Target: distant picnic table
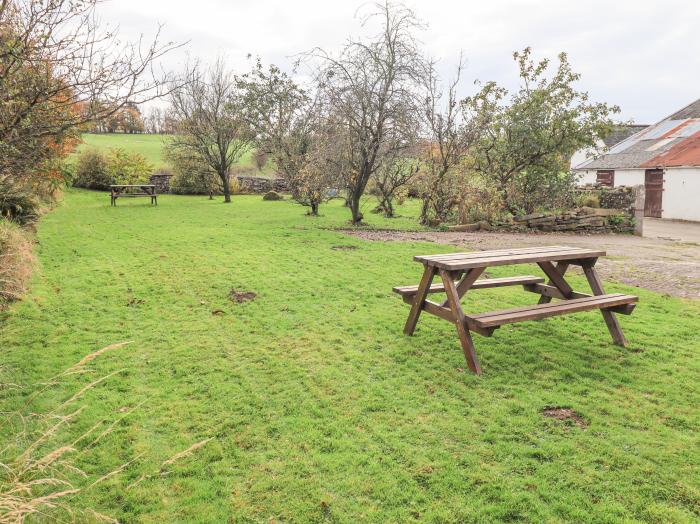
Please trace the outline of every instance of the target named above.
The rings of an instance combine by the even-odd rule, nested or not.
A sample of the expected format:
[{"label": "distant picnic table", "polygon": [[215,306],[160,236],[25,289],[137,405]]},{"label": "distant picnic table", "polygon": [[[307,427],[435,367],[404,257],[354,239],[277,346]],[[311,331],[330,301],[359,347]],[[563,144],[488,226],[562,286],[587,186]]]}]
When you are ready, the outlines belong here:
[{"label": "distant picnic table", "polygon": [[156,186],[151,184],[137,184],[133,185],[123,184],[117,185],[110,185],[111,206],[116,206],[117,199],[121,197],[149,197],[151,205],[157,205],[157,201]]},{"label": "distant picnic table", "polygon": [[[411,307],[404,329],[405,335],[412,335],[422,310],[454,323],[470,370],[481,375],[481,369],[470,333],[474,332],[484,336],[491,336],[500,325],[596,309],[600,310],[614,342],[623,347],[628,343],[614,313],[631,314],[638,300],[637,296],[615,293],[606,295],[601,281],[594,267],[599,257],[605,256],[605,251],[563,246],[541,247],[474,252],[415,256],[414,260],[424,265],[423,277],[418,285],[393,287]],[[525,290],[540,295],[539,302],[533,305],[483,313],[465,314],[460,301],[469,290],[491,288],[521,284]],[[488,267],[522,264],[536,263],[549,279],[546,283],[544,278],[530,275],[500,278],[478,279]],[[570,264],[582,267],[593,295],[574,291],[564,277]],[[441,304],[427,299],[427,294],[445,292],[448,297]],[[440,276],[442,284],[431,284],[436,275]],[[552,303],[553,297],[562,301]]]}]

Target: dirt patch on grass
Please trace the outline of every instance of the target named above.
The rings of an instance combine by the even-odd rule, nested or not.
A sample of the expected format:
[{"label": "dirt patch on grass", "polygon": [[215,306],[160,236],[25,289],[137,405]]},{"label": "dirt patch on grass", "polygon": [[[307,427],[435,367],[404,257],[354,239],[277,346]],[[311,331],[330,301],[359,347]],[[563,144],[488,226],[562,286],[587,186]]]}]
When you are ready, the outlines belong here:
[{"label": "dirt patch on grass", "polygon": [[333,250],[355,250],[359,248],[357,246],[349,245],[335,245],[330,248]]},{"label": "dirt patch on grass", "polygon": [[254,300],[256,296],[256,293],[249,291],[239,291],[233,288],[229,292],[229,297],[232,302],[237,303],[241,303]]},{"label": "dirt patch on grass", "polygon": [[[455,232],[415,232],[342,230],[345,234],[367,240],[378,241],[431,242],[454,246],[468,250],[482,250],[553,245],[566,245],[606,250],[607,257],[599,259],[597,266],[603,281],[613,281],[662,293],[688,298],[700,298],[700,245],[661,238],[645,238],[629,235],[587,235],[552,233]],[[573,266],[569,271],[580,274],[579,268]]]},{"label": "dirt patch on grass", "polygon": [[547,407],[542,412],[543,416],[570,423],[579,427],[583,428],[588,426],[588,423],[576,412],[572,409],[559,407]]}]

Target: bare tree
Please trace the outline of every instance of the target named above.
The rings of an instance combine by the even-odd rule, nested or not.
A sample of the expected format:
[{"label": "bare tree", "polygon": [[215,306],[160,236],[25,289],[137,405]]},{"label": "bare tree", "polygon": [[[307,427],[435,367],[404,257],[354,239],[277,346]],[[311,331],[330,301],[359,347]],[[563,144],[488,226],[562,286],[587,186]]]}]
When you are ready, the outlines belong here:
[{"label": "bare tree", "polygon": [[376,188],[376,195],[379,202],[378,206],[378,210],[384,213],[385,217],[390,218],[395,216],[394,202],[401,189],[410,183],[418,173],[421,165],[421,162],[414,148],[409,148],[406,153],[396,157],[387,158],[375,173],[374,177]]},{"label": "bare tree", "polygon": [[219,59],[211,68],[203,72],[198,65],[186,67],[185,82],[181,88],[173,90],[170,97],[172,113],[177,122],[177,131],[171,146],[188,152],[196,157],[219,176],[225,203],[231,202],[230,183],[230,169],[252,145],[255,137],[246,115],[244,94],[240,90],[234,77],[226,68],[223,60]]},{"label": "bare tree", "polygon": [[163,125],[163,121],[164,115],[162,109],[158,107],[151,107],[148,111],[144,120],[145,121],[146,131],[147,133],[156,134],[162,133]]},{"label": "bare tree", "polygon": [[319,215],[319,205],[330,197],[329,188],[337,188],[337,181],[335,177],[337,163],[341,160],[342,148],[337,141],[337,135],[321,128],[315,131],[310,142],[310,147],[305,157],[305,161],[298,175],[295,186],[296,200],[310,208],[309,215],[315,216]]},{"label": "bare tree", "polygon": [[260,172],[266,165],[268,161],[268,153],[265,151],[260,149],[256,149],[253,154],[252,157],[258,171]]},{"label": "bare tree", "polygon": [[422,204],[420,220],[424,224],[443,222],[459,200],[461,184],[455,184],[453,179],[460,176],[456,172],[464,161],[472,144],[476,141],[483,126],[478,117],[465,113],[458,99],[458,90],[464,66],[461,56],[455,74],[445,90],[433,67],[430,68],[426,80],[426,95],[424,107],[424,114],[427,139],[421,149],[421,157],[424,163],[421,194]]},{"label": "bare tree", "polygon": [[117,33],[98,22],[95,12],[99,0],[0,0],[0,132],[0,172],[9,172],[15,177],[31,176],[42,163],[50,159],[54,151],[45,144],[60,144],[64,137],[87,123],[106,119],[131,103],[141,103],[163,95],[170,85],[168,75],[155,70],[155,62],[178,45],[159,42],[160,29],[153,42],[122,43]]},{"label": "bare tree", "polygon": [[318,136],[319,116],[318,98],[312,96],[285,73],[273,64],[265,68],[258,59],[251,72],[239,78],[239,86],[245,93],[249,121],[256,131],[256,143],[259,151],[269,152],[273,159],[278,173],[284,178],[295,199],[304,205],[311,207],[311,215],[318,215],[318,206],[321,201],[319,188],[325,178],[325,174],[320,178],[321,173],[318,168],[320,162],[317,154],[313,168],[306,169],[309,162],[314,136]]},{"label": "bare tree", "polygon": [[384,158],[392,156],[415,140],[415,120],[420,113],[419,92],[426,69],[426,64],[413,33],[422,26],[412,11],[404,6],[387,2],[383,4],[375,4],[376,12],[365,18],[363,26],[378,20],[381,26],[381,32],[370,41],[350,40],[338,56],[334,56],[320,49],[308,53],[309,58],[319,61],[316,77],[323,104],[329,108],[326,117],[332,119],[331,127],[340,131],[344,138],[338,142],[347,145],[346,157],[350,168],[342,174],[347,188],[353,224],[362,221],[360,202],[370,178],[382,163]]}]

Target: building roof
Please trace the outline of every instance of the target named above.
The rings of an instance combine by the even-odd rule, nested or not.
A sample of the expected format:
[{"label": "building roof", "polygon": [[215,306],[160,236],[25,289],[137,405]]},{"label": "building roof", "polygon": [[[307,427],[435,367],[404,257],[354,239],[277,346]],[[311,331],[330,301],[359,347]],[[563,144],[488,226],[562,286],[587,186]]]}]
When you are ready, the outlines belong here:
[{"label": "building roof", "polygon": [[609,148],[624,140],[642,130],[648,127],[648,125],[638,124],[624,124],[616,126],[607,136],[603,138],[604,145]]},{"label": "building roof", "polygon": [[653,168],[691,166],[700,166],[700,98],[692,103],[652,126],[645,127],[618,143],[612,146],[607,153],[596,158],[585,161],[574,168],[578,170],[585,169]]}]

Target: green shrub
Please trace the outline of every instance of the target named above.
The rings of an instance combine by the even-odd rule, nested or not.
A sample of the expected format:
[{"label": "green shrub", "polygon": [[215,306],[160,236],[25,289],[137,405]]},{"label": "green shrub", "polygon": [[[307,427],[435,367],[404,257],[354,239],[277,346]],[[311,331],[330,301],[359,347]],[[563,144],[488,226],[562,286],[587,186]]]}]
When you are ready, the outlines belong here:
[{"label": "green shrub", "polygon": [[213,175],[206,173],[199,173],[195,171],[190,171],[180,170],[175,168],[174,173],[170,181],[170,192],[176,194],[207,195],[220,193],[219,188]]},{"label": "green shrub", "polygon": [[599,196],[593,193],[590,193],[583,196],[580,200],[580,205],[585,207],[600,208],[600,201]]},{"label": "green shrub", "polygon": [[202,194],[206,195],[219,193],[219,186],[215,177],[212,173],[205,171],[200,171],[195,168],[188,170],[175,167],[173,176],[170,180],[170,191],[175,194]]},{"label": "green shrub", "polygon": [[95,148],[82,151],[78,157],[73,186],[90,189],[107,190],[111,184],[137,184],[147,182],[150,175],[153,171],[153,167],[144,156],[136,152],[129,152],[121,148],[115,148],[108,150],[107,155]]},{"label": "green shrub", "polygon": [[40,200],[35,194],[31,187],[13,180],[10,176],[4,176],[0,175],[0,217],[23,224],[34,220],[38,217],[41,204]]},{"label": "green shrub", "polygon": [[89,189],[107,190],[113,182],[108,170],[107,160],[104,154],[98,149],[92,148],[83,151],[79,154],[75,171],[74,186]]},{"label": "green shrub", "polygon": [[194,155],[181,149],[166,144],[164,151],[165,156],[172,169],[172,177],[169,182],[170,186],[170,192],[176,194],[198,194],[211,195],[220,193],[220,189],[217,176]]},{"label": "green shrub", "polygon": [[107,171],[114,184],[133,184],[146,183],[153,172],[154,167],[141,153],[127,151],[121,148],[114,148],[109,150],[107,157]]}]

